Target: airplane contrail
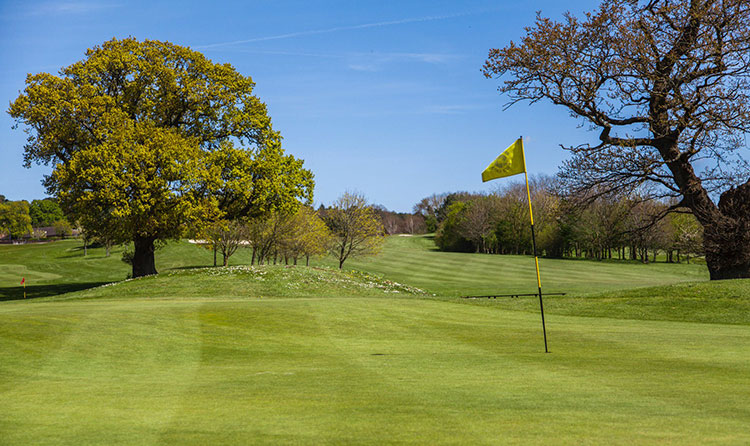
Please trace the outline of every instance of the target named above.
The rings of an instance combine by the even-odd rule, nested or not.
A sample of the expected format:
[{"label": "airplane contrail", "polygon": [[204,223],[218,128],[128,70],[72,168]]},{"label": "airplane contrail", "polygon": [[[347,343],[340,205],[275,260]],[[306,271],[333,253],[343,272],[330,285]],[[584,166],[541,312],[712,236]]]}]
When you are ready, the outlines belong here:
[{"label": "airplane contrail", "polygon": [[302,36],[330,33],[341,31],[353,30],[388,26],[431,21],[442,20],[475,14],[487,11],[476,11],[474,12],[468,12],[437,16],[429,16],[388,21],[369,23],[356,25],[344,26],[315,30],[304,31],[240,40],[201,45],[193,48],[197,49],[206,49],[240,44],[292,38]]}]

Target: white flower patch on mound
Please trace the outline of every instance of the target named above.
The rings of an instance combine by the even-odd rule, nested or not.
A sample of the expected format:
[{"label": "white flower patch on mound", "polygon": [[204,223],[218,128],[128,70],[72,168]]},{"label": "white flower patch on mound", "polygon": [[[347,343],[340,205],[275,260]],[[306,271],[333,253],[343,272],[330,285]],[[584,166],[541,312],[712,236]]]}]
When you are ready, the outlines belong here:
[{"label": "white flower patch on mound", "polygon": [[342,289],[357,290],[376,289],[388,293],[399,293],[420,295],[427,294],[424,290],[414,287],[385,279],[371,274],[359,271],[344,271],[315,267],[297,267],[290,265],[262,265],[256,266],[244,265],[224,267],[208,267],[187,271],[177,271],[169,272],[167,276],[187,274],[195,274],[207,277],[232,277],[243,278],[258,282],[277,283],[284,288],[291,290],[302,290],[321,285],[331,286]]},{"label": "white flower patch on mound", "polygon": [[375,288],[384,290],[385,292],[394,293],[423,294],[427,294],[424,290],[414,287],[385,279],[368,273],[353,270],[343,273],[343,274],[351,278],[352,283],[364,288]]}]

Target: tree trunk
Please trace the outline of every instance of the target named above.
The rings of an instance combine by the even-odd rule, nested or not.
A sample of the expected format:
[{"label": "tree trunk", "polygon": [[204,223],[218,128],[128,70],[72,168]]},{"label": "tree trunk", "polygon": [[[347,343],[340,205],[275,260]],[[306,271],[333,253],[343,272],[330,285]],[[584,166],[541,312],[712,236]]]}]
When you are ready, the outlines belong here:
[{"label": "tree trunk", "polygon": [[[712,201],[690,163],[689,155],[680,152],[675,139],[670,143],[657,147],[664,160],[671,160],[666,163],[683,196],[682,205],[690,209],[704,230],[704,247],[711,280],[750,278],[750,181],[722,193],[718,206]],[[654,129],[657,134],[664,129]]]},{"label": "tree trunk", "polygon": [[711,280],[750,278],[750,181],[736,188],[732,188],[721,195],[718,207],[722,217],[712,225],[704,226],[704,247],[706,254],[706,261],[709,271]]},{"label": "tree trunk", "polygon": [[135,237],[134,244],[135,249],[132,264],[132,277],[135,278],[144,276],[158,274],[155,268],[154,251],[154,238],[146,237]]},{"label": "tree trunk", "polygon": [[308,255],[306,255],[306,266],[309,266],[309,260],[310,256]]},{"label": "tree trunk", "polygon": [[217,265],[217,247],[215,243],[213,246],[213,266],[216,267]]},{"label": "tree trunk", "polygon": [[223,265],[224,267],[228,266],[228,260],[229,256],[228,256],[224,253],[222,253],[223,259]]}]

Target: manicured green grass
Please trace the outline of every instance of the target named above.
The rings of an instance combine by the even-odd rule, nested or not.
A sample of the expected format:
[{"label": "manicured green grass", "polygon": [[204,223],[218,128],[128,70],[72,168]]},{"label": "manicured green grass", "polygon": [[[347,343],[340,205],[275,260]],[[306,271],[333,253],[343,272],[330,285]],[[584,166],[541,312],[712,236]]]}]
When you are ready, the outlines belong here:
[{"label": "manicured green grass", "polygon": [[[52,296],[102,285],[108,283],[124,280],[130,274],[130,266],[121,261],[123,247],[117,246],[112,249],[110,257],[105,257],[105,248],[89,248],[85,257],[81,240],[69,239],[48,243],[17,245],[0,245],[0,300],[22,299],[24,290],[20,283],[22,277],[26,278],[26,290],[28,298]],[[156,252],[157,271],[166,271],[191,267],[212,265],[213,261],[212,252],[183,241],[170,243]],[[246,250],[240,250],[231,260],[238,263],[250,263],[250,253]]]},{"label": "manicured green grass", "polygon": [[26,291],[29,298],[52,295],[88,288],[117,280],[126,278],[127,265],[120,261],[122,248],[115,248],[109,258],[104,258],[104,249],[90,249],[88,255],[84,257],[81,241],[68,240],[36,244],[16,245],[0,245],[0,301],[22,297],[24,288],[20,285],[21,278],[26,277]]},{"label": "manicured green grass", "polygon": [[537,316],[531,314],[422,298],[341,297],[158,299],[129,296],[114,301],[119,285],[100,289],[109,299],[23,302],[7,302],[0,306],[0,351],[4,359],[0,367],[0,436],[5,444],[380,444],[397,443],[408,444],[746,444],[750,439],[750,328],[743,326],[623,320],[556,316],[550,326],[551,354],[543,354]]},{"label": "manicured green grass", "polygon": [[[544,354],[536,299],[465,300],[456,296],[465,292],[518,292],[534,285],[533,258],[434,253],[427,238],[390,238],[381,258],[348,262],[347,268],[369,272],[278,266],[185,269],[211,263],[211,253],[181,242],[160,251],[157,265],[162,275],[91,288],[92,284],[121,280],[128,271],[118,258],[63,256],[48,246],[48,260],[20,249],[10,262],[0,246],[1,263],[20,265],[43,274],[33,280],[50,286],[89,284],[73,293],[0,303],[0,444],[54,444],[548,444],[750,444],[750,281],[706,282],[705,267],[661,264],[644,265],[581,261],[542,261],[543,281],[574,294],[545,300],[551,354]],[[15,283],[0,292],[16,292]]]},{"label": "manicured green grass", "polygon": [[[530,256],[508,256],[442,252],[435,250],[433,240],[428,236],[400,237],[388,237],[382,254],[377,257],[347,260],[344,269],[357,269],[375,273],[422,288],[443,296],[480,295],[518,293],[537,293],[537,285],[534,259]],[[705,265],[670,264],[664,263],[641,264],[636,262],[546,259],[542,258],[540,262],[542,284],[544,292],[563,292],[576,295],[598,294],[603,291],[672,284],[678,282],[708,280],[708,273]],[[323,259],[322,263],[333,266],[333,261]]]},{"label": "manicured green grass", "polygon": [[[435,250],[433,240],[428,236],[403,237],[396,236],[387,238],[383,252],[377,257],[347,260],[344,270],[362,270],[425,289],[434,294],[449,296],[536,292],[536,280],[533,257],[527,256],[506,256],[440,252]],[[58,295],[125,279],[131,268],[121,261],[123,247],[115,247],[110,257],[105,257],[104,248],[92,248],[84,258],[80,240],[67,240],[50,243],[30,245],[0,246],[0,300],[22,299],[21,277],[26,277],[28,298]],[[648,265],[626,262],[602,262],[579,260],[540,259],[544,292],[564,292],[578,295],[630,288],[670,284],[687,281],[708,280],[708,274],[705,265],[694,265],[657,263]],[[162,273],[186,268],[211,266],[213,262],[212,252],[183,241],[170,243],[156,252],[156,267]],[[240,248],[230,260],[230,265],[250,264],[251,251]],[[333,258],[312,259],[312,265],[336,268],[337,262]]]},{"label": "manicured green grass", "polygon": [[[711,282],[690,282],[663,286],[629,289],[582,296],[548,296],[544,298],[545,313],[554,314],[627,319],[699,322],[723,324],[741,324],[750,325],[750,279]],[[516,310],[539,313],[539,303],[537,298],[527,298],[509,299],[499,299],[470,301],[476,305],[487,305],[510,310]]]}]

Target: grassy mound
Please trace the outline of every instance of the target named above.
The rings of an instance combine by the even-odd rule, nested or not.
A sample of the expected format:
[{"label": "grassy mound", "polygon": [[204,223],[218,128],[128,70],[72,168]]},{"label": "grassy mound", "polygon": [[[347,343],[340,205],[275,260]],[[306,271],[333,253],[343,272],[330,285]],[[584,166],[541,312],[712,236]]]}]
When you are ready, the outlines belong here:
[{"label": "grassy mound", "polygon": [[47,299],[54,300],[81,299],[129,299],[133,298],[200,299],[236,299],[274,297],[314,297],[408,295],[425,295],[424,290],[388,280],[371,274],[355,271],[342,271],[327,268],[272,265],[254,266],[240,265],[242,266],[197,268],[175,270],[154,276],[126,280]]}]

